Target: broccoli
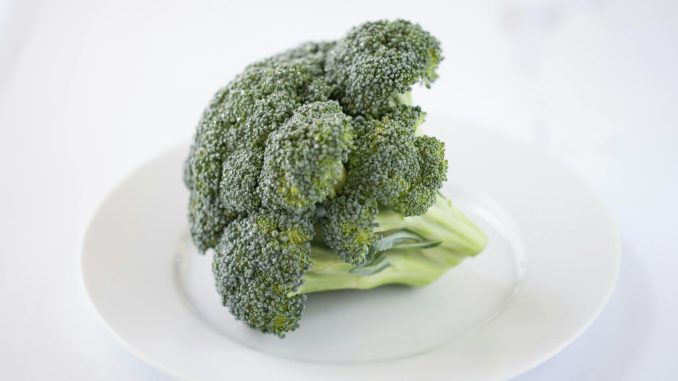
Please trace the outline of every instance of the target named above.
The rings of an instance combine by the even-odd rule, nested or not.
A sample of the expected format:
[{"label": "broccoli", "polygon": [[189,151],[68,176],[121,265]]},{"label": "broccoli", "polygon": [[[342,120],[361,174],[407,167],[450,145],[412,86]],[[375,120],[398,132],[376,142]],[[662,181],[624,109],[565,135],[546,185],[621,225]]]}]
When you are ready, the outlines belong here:
[{"label": "broccoli", "polygon": [[190,192],[188,216],[193,240],[200,252],[214,250],[213,273],[219,295],[232,314],[256,330],[282,337],[299,326],[307,293],[340,289],[367,289],[389,284],[421,286],[431,283],[465,258],[482,252],[487,240],[482,231],[439,192],[448,175],[443,142],[422,132],[425,113],[411,102],[410,89],[418,82],[428,87],[436,78],[436,69],[442,59],[439,41],[416,24],[403,20],[369,22],[356,27],[339,41],[308,43],[250,65],[215,95],[199,122],[184,170],[184,181]]}]

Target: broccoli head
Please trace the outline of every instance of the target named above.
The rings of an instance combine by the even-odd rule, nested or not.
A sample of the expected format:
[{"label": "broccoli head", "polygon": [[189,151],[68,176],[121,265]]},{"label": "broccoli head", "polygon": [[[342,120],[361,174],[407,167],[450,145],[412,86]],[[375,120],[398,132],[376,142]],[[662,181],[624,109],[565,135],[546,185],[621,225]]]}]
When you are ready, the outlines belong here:
[{"label": "broccoli head", "polygon": [[399,20],[362,23],[338,41],[309,43],[251,64],[215,95],[200,119],[184,170],[184,181],[190,192],[188,212],[192,238],[201,253],[213,249],[213,272],[218,293],[233,315],[258,331],[282,336],[298,327],[307,293],[346,288],[366,289],[388,284],[427,285],[464,258],[481,252],[485,244],[485,235],[438,192],[448,175],[443,142],[421,133],[425,112],[411,104],[410,89],[418,82],[428,87],[436,78],[436,69],[442,58],[439,41],[414,23]]}]

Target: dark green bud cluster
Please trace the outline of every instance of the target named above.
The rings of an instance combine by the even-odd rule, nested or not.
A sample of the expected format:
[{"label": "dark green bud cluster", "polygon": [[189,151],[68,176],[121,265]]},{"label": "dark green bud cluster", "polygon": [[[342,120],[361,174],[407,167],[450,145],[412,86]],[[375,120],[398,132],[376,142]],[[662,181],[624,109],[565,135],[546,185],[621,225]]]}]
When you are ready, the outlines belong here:
[{"label": "dark green bud cluster", "polygon": [[314,234],[313,226],[308,215],[287,214],[279,211],[262,211],[233,220],[228,226],[215,250],[213,269],[216,285],[224,303],[235,317],[246,322],[252,327],[263,332],[281,335],[296,328],[302,313],[305,295],[288,296],[302,284],[302,278],[310,264],[310,240]]},{"label": "dark green bud cluster", "polygon": [[364,24],[354,28],[328,54],[326,65],[327,80],[334,85],[334,93],[350,115],[379,115],[395,95],[408,92],[413,84],[420,81],[428,87],[437,77],[435,71],[442,58],[439,41],[418,26],[404,20],[391,21],[380,21]]},{"label": "dark green bud cluster", "polygon": [[377,225],[374,221],[378,211],[376,200],[361,200],[353,194],[344,194],[327,202],[325,212],[319,225],[325,243],[347,262],[353,264],[359,264],[364,262],[375,239],[374,229]]},{"label": "dark green bud cluster", "polygon": [[292,211],[303,211],[326,199],[330,195],[334,195],[336,184],[344,178],[344,166],[353,143],[353,135],[349,117],[343,113],[340,105],[334,101],[316,102],[301,106],[295,112],[279,129],[270,135],[264,154],[264,164],[261,171],[260,184],[264,205],[271,208],[280,208]]}]

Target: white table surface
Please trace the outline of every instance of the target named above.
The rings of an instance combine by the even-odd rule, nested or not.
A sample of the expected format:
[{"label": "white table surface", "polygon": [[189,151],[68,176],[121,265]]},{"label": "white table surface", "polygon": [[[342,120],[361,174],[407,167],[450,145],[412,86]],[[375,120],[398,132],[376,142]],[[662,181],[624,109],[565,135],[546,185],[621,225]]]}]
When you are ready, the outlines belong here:
[{"label": "white table surface", "polygon": [[240,2],[38,1],[0,2],[0,345],[0,380],[167,380],[165,376],[128,354],[103,327],[86,299],[78,274],[79,243],[88,219],[97,203],[129,170],[172,145],[189,139],[201,111],[213,92],[249,62],[309,38],[337,38],[353,25],[369,19],[404,17],[420,22],[442,40],[447,59],[440,69],[441,78],[430,91],[416,91],[415,97],[425,110],[484,125],[536,145],[570,165],[592,184],[613,214],[621,231],[624,253],[618,287],[600,318],[574,343],[552,359],[516,380],[678,380],[676,345],[678,341],[678,145],[678,1],[466,1],[448,5],[418,1],[344,4],[337,2]]}]

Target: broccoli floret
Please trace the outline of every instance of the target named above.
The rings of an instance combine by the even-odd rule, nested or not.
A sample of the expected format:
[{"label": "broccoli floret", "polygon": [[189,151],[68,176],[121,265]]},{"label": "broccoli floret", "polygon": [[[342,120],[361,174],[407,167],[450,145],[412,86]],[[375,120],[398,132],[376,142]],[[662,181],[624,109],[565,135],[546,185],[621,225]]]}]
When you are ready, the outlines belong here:
[{"label": "broccoli floret", "polygon": [[192,238],[201,253],[214,248],[213,271],[217,290],[233,315],[258,331],[282,336],[298,327],[307,293],[346,288],[371,288],[386,284],[425,285],[437,279],[449,268],[483,250],[486,238],[482,232],[438,192],[447,177],[444,143],[418,131],[426,113],[412,103],[410,90],[417,81],[427,86],[436,78],[435,70],[442,58],[439,42],[418,25],[402,20],[369,22],[354,28],[342,40],[304,44],[251,65],[217,93],[202,115],[184,170],[184,182],[190,191],[189,216]]},{"label": "broccoli floret", "polygon": [[366,259],[370,249],[375,239],[374,229],[376,225],[375,218],[378,212],[377,201],[372,199],[362,200],[352,194],[344,194],[327,202],[326,207],[318,222],[319,231],[325,244],[336,252],[345,262],[352,264],[362,264]]},{"label": "broccoli floret", "polygon": [[356,147],[350,156],[348,164],[348,174],[346,187],[365,199],[374,199],[384,206],[392,207],[395,211],[405,216],[421,214],[433,204],[436,193],[446,179],[447,163],[444,157],[444,144],[433,137],[415,136],[415,130],[423,120],[424,115],[418,107],[401,105],[377,119],[369,118],[361,122]]},{"label": "broccoli floret", "polygon": [[435,201],[437,191],[447,179],[447,162],[444,156],[444,144],[436,138],[424,135],[416,137],[413,144],[416,148],[419,171],[415,179],[410,182],[408,190],[400,195],[397,200],[393,203],[393,210],[398,213],[404,216],[413,216],[420,215],[426,212]]},{"label": "broccoli floret", "polygon": [[327,80],[334,85],[334,95],[351,115],[364,114],[377,115],[400,94],[408,92],[415,83],[420,81],[428,87],[437,77],[436,70],[442,58],[439,41],[419,26],[404,20],[390,21],[381,21],[366,23],[354,28],[329,52],[326,64],[326,72]]},{"label": "broccoli floret", "polygon": [[310,241],[314,233],[313,226],[310,219],[303,215],[289,214],[279,211],[262,211],[235,220],[229,224],[215,250],[213,270],[218,292],[222,297],[223,303],[236,318],[246,321],[248,325],[262,332],[281,335],[297,327],[302,314],[305,296],[301,295],[288,295],[298,289],[302,282],[302,278],[310,264]]},{"label": "broccoli floret", "polygon": [[303,211],[334,194],[336,185],[343,180],[345,173],[344,165],[353,142],[352,128],[349,122],[350,118],[345,115],[337,102],[329,101],[326,102],[316,102],[301,106],[295,112],[279,129],[270,135],[266,146],[260,184],[264,205],[270,208],[281,208],[293,211]]}]

